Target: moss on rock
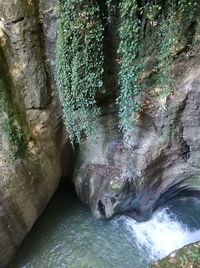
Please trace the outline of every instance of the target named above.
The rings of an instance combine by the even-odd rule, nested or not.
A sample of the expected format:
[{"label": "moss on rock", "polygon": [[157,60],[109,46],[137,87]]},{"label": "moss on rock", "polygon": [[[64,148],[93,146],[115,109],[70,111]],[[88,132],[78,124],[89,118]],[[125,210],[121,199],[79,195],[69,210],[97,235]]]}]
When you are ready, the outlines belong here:
[{"label": "moss on rock", "polygon": [[200,267],[200,242],[196,242],[198,243],[191,244],[184,247],[179,250],[175,251],[172,253],[167,257],[162,260],[157,262],[152,265],[152,268],[198,268]]},{"label": "moss on rock", "polygon": [[0,47],[0,60],[3,64],[0,67],[0,126],[7,139],[9,144],[9,148],[12,154],[14,159],[23,158],[25,154],[27,145],[28,137],[28,130],[26,122],[25,113],[19,103],[15,101],[15,95],[12,89],[13,87],[12,83],[12,79],[9,73],[9,68],[5,59],[3,51]]}]

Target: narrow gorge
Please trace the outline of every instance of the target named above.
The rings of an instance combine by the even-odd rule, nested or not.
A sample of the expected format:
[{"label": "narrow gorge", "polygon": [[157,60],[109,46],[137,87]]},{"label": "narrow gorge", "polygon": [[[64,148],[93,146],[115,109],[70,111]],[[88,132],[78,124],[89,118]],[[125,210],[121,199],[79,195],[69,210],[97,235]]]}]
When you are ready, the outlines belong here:
[{"label": "narrow gorge", "polygon": [[[0,190],[0,267],[42,267],[96,268],[125,267],[144,268],[173,251],[189,243],[200,241],[200,85],[200,2],[193,0],[189,1],[185,0],[90,0],[0,0],[0,165],[1,169]],[[18,259],[18,253],[25,254],[27,245],[42,238],[42,233],[38,237],[36,229],[43,230],[48,223],[49,231],[55,225],[58,232],[54,242],[49,242],[51,235],[45,232],[43,242],[45,246],[52,243],[57,250],[57,255],[52,254],[49,246],[48,264],[44,262],[44,257],[38,252],[33,262],[29,259],[22,265]],[[185,249],[195,253],[194,268],[200,266],[200,251],[197,243]],[[171,259],[155,263],[155,267],[169,267],[174,260],[173,254]],[[190,262],[183,258],[183,262],[175,267],[189,267]],[[157,243],[155,239],[160,231],[164,244]],[[177,234],[177,241],[167,239],[168,231],[170,236]],[[73,190],[84,205],[80,204],[73,195]],[[109,254],[109,258],[103,250],[105,245]],[[63,257],[57,257],[66,250]],[[153,237],[153,229],[158,230]],[[42,241],[38,247],[42,251]],[[96,258],[97,252],[102,256]]]}]

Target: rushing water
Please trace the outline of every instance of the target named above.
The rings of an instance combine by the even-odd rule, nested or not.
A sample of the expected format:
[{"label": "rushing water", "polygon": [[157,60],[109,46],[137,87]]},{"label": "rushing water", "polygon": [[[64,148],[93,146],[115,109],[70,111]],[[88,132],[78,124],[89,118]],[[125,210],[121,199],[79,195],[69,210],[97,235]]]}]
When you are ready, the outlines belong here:
[{"label": "rushing water", "polygon": [[85,268],[146,268],[152,261],[168,255],[172,251],[183,246],[183,245],[200,239],[200,207],[200,201],[192,198],[175,200],[154,213],[153,217],[150,221],[143,223],[138,223],[128,217],[120,216],[108,221],[100,221],[95,219],[87,208],[79,202],[73,194],[68,192],[63,188],[58,190],[51,202],[20,247],[10,266],[14,268]]}]

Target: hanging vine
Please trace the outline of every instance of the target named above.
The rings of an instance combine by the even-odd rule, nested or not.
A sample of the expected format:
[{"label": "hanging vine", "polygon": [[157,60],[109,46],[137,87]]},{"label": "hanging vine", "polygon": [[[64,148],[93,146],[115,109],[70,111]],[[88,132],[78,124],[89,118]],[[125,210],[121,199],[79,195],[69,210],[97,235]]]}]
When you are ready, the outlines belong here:
[{"label": "hanging vine", "polygon": [[158,52],[159,62],[155,68],[156,74],[156,82],[158,86],[161,90],[161,94],[168,95],[171,91],[174,80],[171,70],[172,68],[174,56],[187,46],[188,40],[188,29],[191,24],[195,21],[196,13],[196,1],[194,0],[189,1],[185,0],[181,0],[177,1],[172,0],[167,3],[166,8],[167,12],[162,14],[158,27],[157,33],[157,37],[159,42],[158,48]]},{"label": "hanging vine", "polygon": [[99,14],[99,8],[97,2],[94,0],[60,0],[58,4],[58,30],[56,56],[56,70],[57,84],[59,91],[59,97],[63,108],[64,120],[71,142],[79,142],[85,137],[91,139],[95,136],[97,117],[98,119],[99,109],[96,103],[95,96],[97,92],[103,92],[103,86],[102,78],[103,70],[103,30]]},{"label": "hanging vine", "polygon": [[[154,55],[156,55],[158,62],[153,68],[152,73],[156,87],[160,88],[160,94],[170,94],[173,83],[173,78],[171,73],[174,57],[178,53],[183,49],[188,46],[189,39],[188,32],[189,27],[195,22],[196,10],[196,1],[179,0],[159,1],[143,1],[140,7],[141,1],[133,0],[121,0],[119,4],[119,25],[118,29],[119,37],[119,45],[118,52],[120,68],[118,78],[119,90],[119,96],[117,102],[119,109],[119,124],[124,136],[125,140],[131,144],[131,139],[136,121],[136,113],[141,109],[141,101],[143,86],[141,81],[142,73],[145,68],[145,60],[152,54],[148,54],[148,51],[154,51]],[[154,37],[153,47],[147,39],[152,36]],[[148,45],[153,48],[149,50]]]},{"label": "hanging vine", "polygon": [[[156,57],[156,63],[152,66],[151,77],[155,82],[154,86],[160,89],[160,93],[169,94],[173,83],[173,78],[171,72],[174,56],[181,51],[181,43],[183,48],[188,46],[188,29],[194,23],[196,14],[195,12],[196,4],[195,0],[174,0],[164,1],[148,0],[144,1],[132,0],[105,0],[105,3],[98,0],[59,0],[58,5],[58,28],[56,58],[56,73],[60,99],[63,109],[64,119],[71,142],[79,142],[86,137],[91,139],[95,134],[97,120],[99,112],[95,97],[97,93],[103,92],[103,34],[105,26],[112,25],[113,11],[117,11],[119,22],[117,31],[118,35],[119,44],[117,53],[119,65],[118,80],[119,94],[116,101],[119,109],[119,126],[124,135],[124,138],[128,141],[133,134],[136,121],[136,115],[140,110],[141,106],[142,90],[145,88],[141,81],[142,74],[145,69],[145,63],[147,58]],[[152,44],[152,39],[156,42]]]},{"label": "hanging vine", "polygon": [[141,85],[139,77],[140,75],[140,65],[137,58],[139,52],[140,42],[140,22],[137,15],[138,9],[138,5],[136,0],[128,0],[122,1],[119,5],[120,23],[119,30],[118,28],[120,42],[118,50],[118,54],[120,58],[120,68],[118,80],[119,85],[120,89],[120,94],[117,100],[117,104],[119,105],[119,111],[120,127],[126,138],[130,138],[132,131],[134,127],[134,122],[135,114],[139,108],[139,104],[137,98],[141,91]]}]

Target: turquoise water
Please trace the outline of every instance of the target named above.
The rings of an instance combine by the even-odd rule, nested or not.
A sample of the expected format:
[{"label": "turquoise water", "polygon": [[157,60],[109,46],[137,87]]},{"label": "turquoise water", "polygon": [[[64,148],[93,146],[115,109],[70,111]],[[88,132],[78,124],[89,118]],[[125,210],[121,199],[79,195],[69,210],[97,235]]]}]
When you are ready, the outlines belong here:
[{"label": "turquoise water", "polygon": [[173,250],[182,246],[192,241],[200,240],[200,216],[196,217],[197,213],[200,215],[200,210],[199,201],[194,199],[188,199],[176,200],[170,203],[164,208],[158,210],[150,221],[145,223],[136,223],[133,219],[123,216],[117,217],[111,220],[104,221],[96,220],[91,214],[88,208],[79,202],[73,193],[71,193],[62,186],[57,192],[43,214],[34,226],[32,230],[22,244],[12,261],[10,267],[17,268],[23,268],[27,267],[36,268],[59,268],[63,267],[72,268],[109,268],[113,267],[118,268],[146,268],[154,260],[162,257],[168,254]]}]

